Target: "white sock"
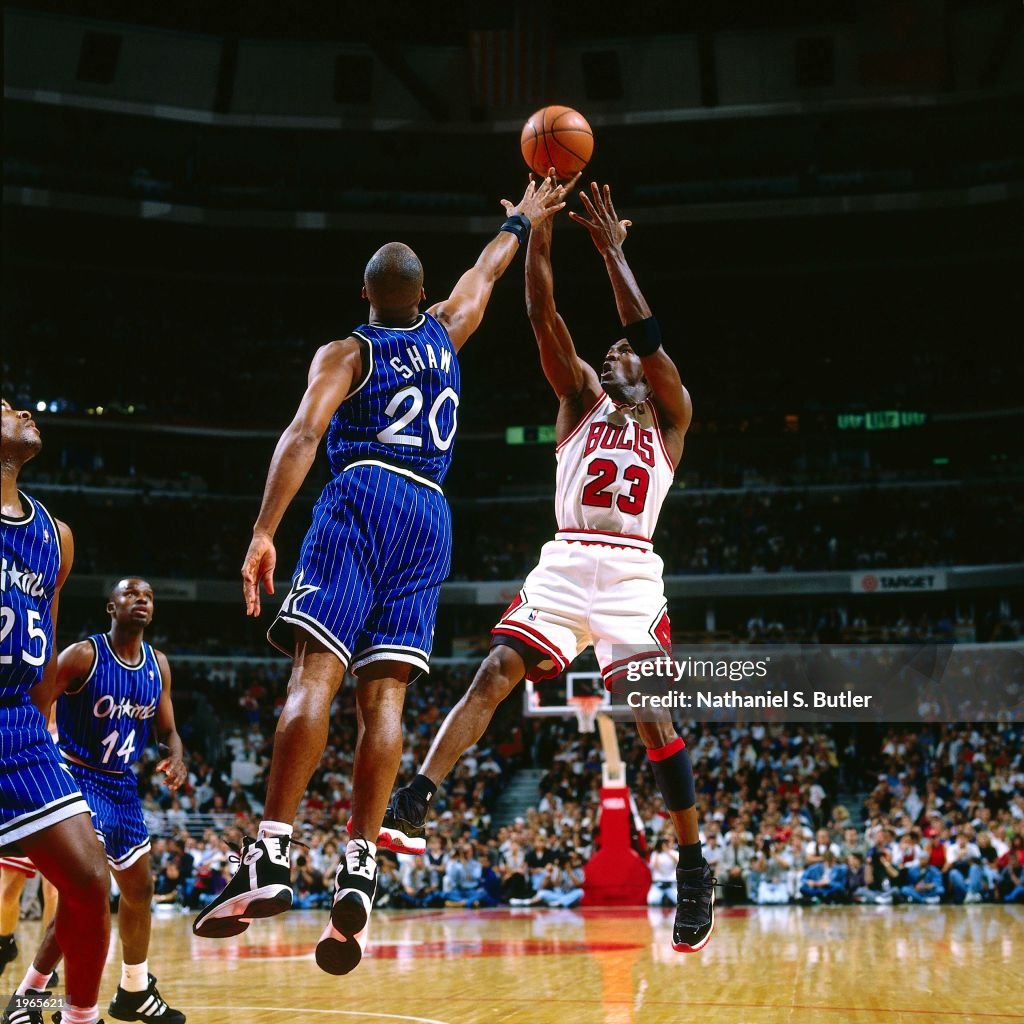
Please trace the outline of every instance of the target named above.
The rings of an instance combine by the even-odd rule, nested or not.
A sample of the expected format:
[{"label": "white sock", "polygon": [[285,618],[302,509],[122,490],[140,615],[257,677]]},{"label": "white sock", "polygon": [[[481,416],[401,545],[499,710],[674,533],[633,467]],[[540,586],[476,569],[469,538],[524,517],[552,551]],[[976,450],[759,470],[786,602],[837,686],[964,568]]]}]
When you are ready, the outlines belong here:
[{"label": "white sock", "polygon": [[292,825],[282,822],[270,820],[262,820],[258,829],[257,840],[261,839],[275,837],[285,837],[291,839],[293,831]]},{"label": "white sock", "polygon": [[29,989],[36,991],[45,991],[52,972],[43,973],[37,970],[33,963],[27,971],[25,976],[22,982],[16,990],[16,994],[21,995],[25,995]]},{"label": "white sock", "polygon": [[87,1008],[77,1007],[67,1004],[62,1012],[62,1018],[63,1024],[97,1024],[99,1017],[99,1009],[97,1005]]},{"label": "white sock", "polygon": [[148,978],[148,961],[144,961],[140,964],[132,965],[123,962],[120,987],[127,992],[139,992],[144,991],[149,987]]}]

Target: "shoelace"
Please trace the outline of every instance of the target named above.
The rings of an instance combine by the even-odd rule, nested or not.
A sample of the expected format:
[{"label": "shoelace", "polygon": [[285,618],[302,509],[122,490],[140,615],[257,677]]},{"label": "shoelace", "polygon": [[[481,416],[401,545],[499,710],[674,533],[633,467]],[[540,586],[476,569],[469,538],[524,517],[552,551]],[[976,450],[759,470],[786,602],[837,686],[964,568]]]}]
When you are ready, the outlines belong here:
[{"label": "shoelace", "polygon": [[[703,877],[692,880],[686,879],[680,881],[677,887],[678,901],[696,905],[698,900],[704,893],[717,887],[726,887],[727,883],[719,883],[716,876]],[[687,891],[694,895],[686,895]]]},{"label": "shoelace", "polygon": [[359,873],[363,873],[366,871],[367,863],[370,857],[369,849],[364,840],[363,845],[357,846],[357,850],[358,862],[354,870]]},{"label": "shoelace", "polygon": [[[228,862],[233,865],[236,869],[240,866],[247,850],[260,840],[248,836],[243,836],[243,843],[241,848],[228,843],[231,852],[228,855]],[[288,839],[290,844],[297,845],[307,850],[311,848],[303,841],[293,838]],[[289,838],[287,837],[266,837],[269,838]]]}]

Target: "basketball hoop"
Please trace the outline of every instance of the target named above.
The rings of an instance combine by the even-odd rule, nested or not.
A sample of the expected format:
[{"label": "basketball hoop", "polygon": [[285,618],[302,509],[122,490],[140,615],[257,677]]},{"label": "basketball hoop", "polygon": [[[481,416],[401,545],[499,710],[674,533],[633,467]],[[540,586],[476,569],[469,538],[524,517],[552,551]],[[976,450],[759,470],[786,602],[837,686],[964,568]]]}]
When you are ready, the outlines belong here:
[{"label": "basketball hoop", "polygon": [[604,702],[604,698],[599,695],[582,695],[569,697],[569,703],[572,707],[576,717],[580,733],[595,733],[595,724],[597,716]]}]

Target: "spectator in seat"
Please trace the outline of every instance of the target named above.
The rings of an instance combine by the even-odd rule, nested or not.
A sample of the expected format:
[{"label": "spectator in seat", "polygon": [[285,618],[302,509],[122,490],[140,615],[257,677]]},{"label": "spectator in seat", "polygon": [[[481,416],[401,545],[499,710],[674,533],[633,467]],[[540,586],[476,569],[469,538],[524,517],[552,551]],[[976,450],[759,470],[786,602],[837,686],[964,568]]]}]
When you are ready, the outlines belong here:
[{"label": "spectator in seat", "polygon": [[999,862],[1002,866],[999,884],[1003,902],[1007,903],[1024,902],[1024,834],[1018,833],[1012,837],[1009,850]]},{"label": "spectator in seat", "polygon": [[678,865],[678,853],[668,838],[662,838],[657,840],[649,861],[652,882],[647,896],[647,905],[655,907],[662,906],[675,907],[677,899],[676,872]]},{"label": "spectator in seat", "polygon": [[443,884],[443,898],[446,906],[479,907],[483,906],[490,907],[497,905],[497,901],[488,893],[483,884],[484,867],[476,857],[472,843],[466,842],[459,845],[457,856],[449,862]]},{"label": "spectator in seat", "polygon": [[510,905],[515,906],[537,905],[542,903],[550,907],[572,908],[579,904],[584,896],[583,886],[584,876],[582,864],[578,856],[573,854],[568,856],[560,855],[548,866],[540,887],[532,898],[520,900],[510,900]]},{"label": "spectator in seat", "polygon": [[916,903],[938,904],[942,898],[944,887],[942,874],[939,869],[932,865],[926,853],[920,859],[918,864],[906,868],[906,883],[899,888],[899,893],[907,902]]},{"label": "spectator in seat", "polygon": [[746,834],[738,828],[734,828],[723,850],[719,868],[719,879],[725,886],[723,892],[724,902],[743,902],[751,898],[747,888],[751,864],[754,858],[754,851],[747,838]]},{"label": "spectator in seat", "polygon": [[982,901],[983,874],[981,868],[981,856],[977,845],[970,841],[966,832],[960,831],[952,844],[947,847],[945,872],[948,891],[955,903],[976,903]]},{"label": "spectator in seat", "polygon": [[800,893],[803,898],[811,903],[828,902],[841,902],[846,893],[846,865],[837,864],[834,854],[829,849],[822,860],[811,864],[804,872],[801,880]]},{"label": "spectator in seat", "polygon": [[825,853],[831,853],[834,861],[838,861],[841,855],[841,851],[838,845],[831,840],[828,828],[819,828],[815,834],[815,838],[806,844],[805,851],[806,864],[810,865],[824,861]]}]

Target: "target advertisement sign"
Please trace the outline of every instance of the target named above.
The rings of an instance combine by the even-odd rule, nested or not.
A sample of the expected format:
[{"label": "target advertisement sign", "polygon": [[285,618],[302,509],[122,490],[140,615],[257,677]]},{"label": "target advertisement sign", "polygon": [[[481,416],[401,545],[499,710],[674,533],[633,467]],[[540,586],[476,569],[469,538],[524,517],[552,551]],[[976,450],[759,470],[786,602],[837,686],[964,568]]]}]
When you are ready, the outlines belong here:
[{"label": "target advertisement sign", "polygon": [[947,589],[945,572],[933,570],[917,570],[881,571],[857,573],[851,575],[851,588],[854,593],[860,594],[941,591]]}]

